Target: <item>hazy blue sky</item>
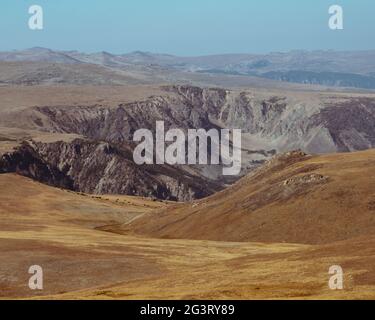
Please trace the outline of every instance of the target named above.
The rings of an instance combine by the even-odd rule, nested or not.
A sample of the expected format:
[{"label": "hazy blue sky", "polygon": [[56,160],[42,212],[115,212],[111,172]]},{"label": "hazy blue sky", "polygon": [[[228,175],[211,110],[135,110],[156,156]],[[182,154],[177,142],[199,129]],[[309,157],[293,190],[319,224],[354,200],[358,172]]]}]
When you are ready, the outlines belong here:
[{"label": "hazy blue sky", "polygon": [[[116,53],[123,53],[137,50],[184,55],[200,55],[220,53],[257,53],[273,51],[287,51],[293,49],[323,49],[352,50],[375,49],[375,0],[369,0],[183,0],[22,0],[0,0],[0,51],[40,46],[66,50],[73,49],[90,52],[103,50]],[[31,4],[40,4],[44,10],[44,31],[31,31],[28,27],[28,9]],[[344,9],[344,30],[333,31],[328,28],[328,7],[334,4],[342,5]]]}]

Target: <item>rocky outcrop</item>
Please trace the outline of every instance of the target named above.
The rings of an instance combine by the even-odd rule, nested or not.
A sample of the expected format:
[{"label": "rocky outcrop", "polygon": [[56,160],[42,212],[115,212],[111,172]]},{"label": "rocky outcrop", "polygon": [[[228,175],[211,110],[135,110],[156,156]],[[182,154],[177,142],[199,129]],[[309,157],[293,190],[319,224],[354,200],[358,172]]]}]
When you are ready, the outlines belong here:
[{"label": "rocky outcrop", "polygon": [[[165,95],[153,96],[145,100],[111,106],[98,104],[87,106],[37,106],[18,113],[1,115],[8,125],[48,132],[80,135],[83,139],[73,142],[33,143],[16,151],[5,163],[3,158],[3,170],[14,171],[43,180],[32,170],[20,170],[20,156],[26,147],[41,161],[70,179],[75,190],[97,193],[117,193],[150,196],[164,199],[187,200],[203,197],[223,188],[241,177],[223,177],[221,166],[138,166],[133,163],[132,154],[134,146],[131,142],[135,131],[142,128],[154,131],[156,121],[164,121],[166,131],[170,128],[179,128],[185,131],[191,128],[213,129],[230,128],[242,129],[243,136],[242,147],[242,175],[260,166],[276,154],[298,149],[308,153],[319,153],[360,150],[375,147],[375,99],[368,97],[352,97],[346,96],[322,98],[316,95],[313,99],[296,98],[289,95],[261,94],[247,90],[241,91],[233,91],[217,88],[202,88],[186,85],[164,86]],[[47,174],[47,182],[53,184],[55,180]]]},{"label": "rocky outcrop", "polygon": [[375,100],[368,98],[352,98],[350,99],[346,99],[338,103],[330,103],[328,107],[322,110],[311,118],[310,127],[324,124],[339,152],[344,152],[369,149],[375,146]]},{"label": "rocky outcrop", "polygon": [[73,180],[64,172],[55,166],[45,161],[31,145],[25,142],[12,153],[6,153],[0,157],[0,173],[5,173],[14,172],[27,177],[32,178],[41,182],[54,186],[69,189],[73,189],[74,185]]},{"label": "rocky outcrop", "polygon": [[297,99],[288,95],[282,96],[259,94],[249,91],[232,91],[216,88],[212,89],[189,86],[168,86],[163,89],[168,93],[164,96],[153,96],[146,100],[123,104],[113,107],[103,105],[79,106],[38,106],[16,115],[2,115],[3,118],[12,117],[13,123],[8,119],[7,124],[15,127],[22,126],[34,129],[51,132],[79,134],[91,139],[115,143],[131,141],[134,131],[143,128],[154,130],[156,121],[164,120],[166,131],[170,128],[179,128],[185,130],[192,128],[208,129],[221,127],[242,129],[243,134],[252,137],[251,141],[243,141],[244,149],[251,152],[258,150],[275,150],[280,153],[296,149],[301,149],[310,153],[319,153],[360,150],[375,146],[375,130],[373,125],[375,112],[375,99],[368,97],[341,97]]},{"label": "rocky outcrop", "polygon": [[12,153],[7,153],[0,158],[0,172],[16,172],[20,174],[48,184],[81,192],[97,194],[121,194],[141,196],[178,201],[186,201],[207,196],[222,188],[222,184],[213,182],[191,174],[183,170],[166,165],[156,166],[139,166],[133,163],[130,147],[116,146],[106,142],[99,142],[77,139],[71,142],[42,143],[33,141],[25,143]]}]

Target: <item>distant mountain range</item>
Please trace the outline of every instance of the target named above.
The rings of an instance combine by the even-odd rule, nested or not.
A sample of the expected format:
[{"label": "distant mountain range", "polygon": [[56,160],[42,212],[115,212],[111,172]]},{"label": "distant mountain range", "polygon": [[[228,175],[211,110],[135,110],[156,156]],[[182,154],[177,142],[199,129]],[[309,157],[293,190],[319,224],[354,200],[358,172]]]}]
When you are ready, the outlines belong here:
[{"label": "distant mountain range", "polygon": [[38,47],[20,51],[0,52],[0,62],[37,62],[67,64],[91,64],[109,68],[118,72],[131,72],[135,79],[141,82],[147,82],[144,78],[155,78],[158,82],[178,79],[186,77],[190,79],[194,74],[200,79],[204,73],[213,77],[226,76],[233,76],[265,79],[296,83],[340,87],[347,87],[369,89],[375,89],[375,51],[358,51],[348,52],[326,51],[293,51],[283,53],[279,52],[266,54],[230,54],[195,57],[181,57],[165,54],[157,54],[138,51],[126,54],[117,55],[106,52],[92,53],[88,54],[75,51],[56,51],[49,49]]}]

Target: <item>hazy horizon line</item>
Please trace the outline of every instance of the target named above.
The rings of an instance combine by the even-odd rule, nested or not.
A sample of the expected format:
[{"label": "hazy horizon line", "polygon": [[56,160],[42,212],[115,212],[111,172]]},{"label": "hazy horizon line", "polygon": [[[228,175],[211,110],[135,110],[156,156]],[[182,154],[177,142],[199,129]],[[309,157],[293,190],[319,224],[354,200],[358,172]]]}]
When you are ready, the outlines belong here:
[{"label": "hazy horizon line", "polygon": [[19,52],[36,49],[48,50],[54,52],[75,52],[89,54],[106,53],[114,56],[134,54],[137,53],[144,54],[169,56],[185,58],[193,58],[213,56],[220,56],[243,55],[248,55],[261,56],[275,54],[285,54],[299,52],[313,53],[316,52],[327,52],[346,53],[369,52],[374,52],[375,54],[375,49],[369,49],[347,50],[325,49],[292,49],[285,51],[282,50],[278,51],[277,50],[260,53],[250,52],[242,52],[220,53],[205,54],[189,55],[180,55],[166,52],[148,51],[140,50],[136,50],[119,53],[117,53],[105,50],[93,51],[83,51],[76,49],[56,49],[49,47],[37,46],[19,49],[4,50],[0,49],[0,53],[11,52]]}]

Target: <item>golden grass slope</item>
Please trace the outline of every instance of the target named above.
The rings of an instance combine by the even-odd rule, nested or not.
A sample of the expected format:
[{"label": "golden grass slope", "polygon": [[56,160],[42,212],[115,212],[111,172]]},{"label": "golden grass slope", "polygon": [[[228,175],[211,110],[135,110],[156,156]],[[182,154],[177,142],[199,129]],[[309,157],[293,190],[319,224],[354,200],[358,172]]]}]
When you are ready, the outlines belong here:
[{"label": "golden grass slope", "polygon": [[[178,205],[130,197],[105,196],[95,197],[56,189],[13,174],[0,174],[0,298],[75,299],[324,299],[351,299],[356,298],[375,299],[375,238],[370,232],[371,195],[373,195],[371,169],[373,165],[374,151],[351,154],[300,158],[297,154],[284,160],[280,159],[235,185],[227,191],[200,202]],[[358,217],[349,215],[350,211],[342,213],[355,232],[346,235],[348,240],[319,244],[294,244],[273,242],[267,237],[269,243],[163,239],[134,235],[134,230],[126,231],[124,227],[146,223],[159,224],[161,231],[165,227],[163,215],[170,210],[171,215],[182,218],[189,224],[190,215],[180,216],[188,208],[200,203],[194,209],[212,201],[216,207],[208,208],[201,214],[200,225],[206,224],[204,214],[212,217],[215,210],[219,217],[223,206],[241,206],[257,190],[246,189],[249,181],[266,179],[265,188],[284,182],[287,176],[288,186],[302,180],[292,180],[304,174],[302,168],[316,166],[307,172],[328,177],[328,182],[323,179],[311,189],[303,189],[297,197],[293,190],[293,197],[283,202],[279,199],[275,203],[286,210],[288,202],[292,210],[296,200],[302,206],[304,197],[308,204],[319,206],[319,190],[324,187],[330,200],[336,186],[338,193],[352,185],[354,201],[349,195],[335,198],[332,203],[338,206],[337,212],[357,206]],[[44,271],[44,291],[33,291],[28,288],[28,267],[35,264],[42,266]],[[328,270],[331,265],[341,265],[344,270],[344,291],[331,291],[328,286],[329,275]],[[274,232],[287,232],[280,219],[275,221]],[[315,231],[300,229],[291,234],[294,238],[297,233],[315,236]],[[319,218],[326,219],[323,214],[328,206],[328,200],[320,205]],[[235,197],[230,201],[226,197],[234,193],[245,198],[241,201]],[[343,226],[339,216],[331,216],[333,231],[335,227],[334,217]],[[237,220],[225,220],[228,229]],[[317,230],[324,231],[317,219],[310,221],[317,223]],[[201,232],[199,224],[189,231],[194,235],[196,229]],[[370,209],[363,214],[361,210],[370,204]],[[297,214],[290,210],[289,214],[292,219]],[[282,217],[287,216],[287,212],[280,211]],[[229,211],[237,218],[236,211]],[[309,213],[304,206],[304,213]]]},{"label": "golden grass slope", "polygon": [[285,242],[291,243],[320,244],[361,236],[370,236],[375,234],[375,150],[361,152],[316,156],[308,156],[298,152],[280,156],[250,175],[244,178],[229,188],[210,197],[196,202],[176,206],[152,215],[145,215],[129,224],[118,226],[116,231],[132,232],[154,237],[163,238],[202,239],[208,240],[231,241]]}]

